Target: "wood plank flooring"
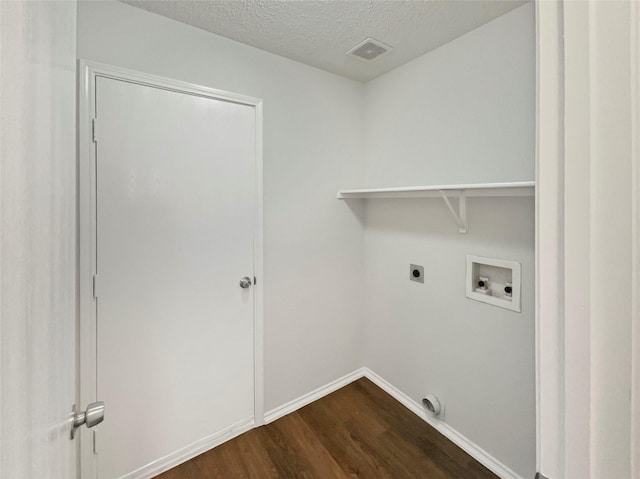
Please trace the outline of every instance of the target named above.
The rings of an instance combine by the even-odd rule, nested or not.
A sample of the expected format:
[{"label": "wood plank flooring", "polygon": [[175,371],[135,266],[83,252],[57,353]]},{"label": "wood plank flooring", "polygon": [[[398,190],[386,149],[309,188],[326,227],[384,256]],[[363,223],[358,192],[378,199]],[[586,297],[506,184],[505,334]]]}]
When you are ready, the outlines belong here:
[{"label": "wood plank flooring", "polygon": [[363,378],[313,403],[270,424],[252,430],[160,475],[157,479],[268,479],[272,478],[293,479],[327,479],[338,478],[391,479],[417,478],[424,479],[496,479],[495,475],[367,379]]}]

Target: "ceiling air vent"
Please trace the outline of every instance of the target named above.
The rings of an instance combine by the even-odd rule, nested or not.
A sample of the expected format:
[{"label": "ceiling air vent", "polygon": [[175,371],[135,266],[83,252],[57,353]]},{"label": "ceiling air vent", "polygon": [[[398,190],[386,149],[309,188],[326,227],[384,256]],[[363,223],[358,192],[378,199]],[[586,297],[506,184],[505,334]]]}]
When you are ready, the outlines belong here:
[{"label": "ceiling air vent", "polygon": [[392,50],[392,47],[372,38],[367,38],[347,52],[346,54],[352,56],[359,58],[361,60],[369,62],[376,59]]}]

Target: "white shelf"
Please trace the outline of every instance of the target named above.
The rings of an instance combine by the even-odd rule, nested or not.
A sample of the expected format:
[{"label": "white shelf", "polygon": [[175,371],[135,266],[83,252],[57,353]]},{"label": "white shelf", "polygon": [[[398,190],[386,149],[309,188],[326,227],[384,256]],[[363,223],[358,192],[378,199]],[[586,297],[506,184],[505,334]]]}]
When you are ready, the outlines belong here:
[{"label": "white shelf", "polygon": [[354,198],[369,199],[400,198],[418,198],[441,197],[443,193],[450,192],[454,194],[464,191],[467,197],[498,197],[521,196],[534,196],[535,192],[535,182],[530,181],[528,182],[492,183],[478,184],[444,185],[417,186],[384,188],[340,190],[337,195],[337,199],[350,199]]},{"label": "white shelf", "polygon": [[[438,197],[442,198],[458,226],[460,233],[467,233],[466,201],[468,197],[531,197],[535,195],[535,181],[528,182],[491,183],[479,184],[441,185],[362,189],[340,190],[337,195],[337,199],[373,199],[396,198],[425,198]],[[458,197],[457,211],[451,203],[450,197]]]}]

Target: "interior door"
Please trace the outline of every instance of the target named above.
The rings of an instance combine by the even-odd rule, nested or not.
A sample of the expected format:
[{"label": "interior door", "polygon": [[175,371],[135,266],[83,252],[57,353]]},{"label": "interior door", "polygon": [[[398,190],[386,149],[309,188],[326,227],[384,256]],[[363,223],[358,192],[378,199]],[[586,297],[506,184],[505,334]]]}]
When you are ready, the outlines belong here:
[{"label": "interior door", "polygon": [[116,79],[97,76],[95,85],[96,137],[96,276],[95,281],[97,340],[97,398],[106,404],[105,421],[95,433],[98,478],[111,479],[156,470],[164,464],[185,455],[229,430],[254,420],[254,299],[250,281],[240,286],[241,277],[253,278],[254,264],[255,172],[255,107]]}]

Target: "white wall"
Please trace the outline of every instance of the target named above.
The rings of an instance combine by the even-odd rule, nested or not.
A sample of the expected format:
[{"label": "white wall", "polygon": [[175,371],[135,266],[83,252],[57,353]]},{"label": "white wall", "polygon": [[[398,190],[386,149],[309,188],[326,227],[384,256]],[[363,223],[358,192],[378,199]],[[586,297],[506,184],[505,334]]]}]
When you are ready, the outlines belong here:
[{"label": "white wall", "polygon": [[[418,403],[427,392],[435,393],[445,404],[445,422],[522,477],[533,477],[535,470],[534,300],[534,199],[469,199],[469,235],[460,235],[442,200],[369,200],[366,213],[365,250],[366,319],[365,364]],[[528,4],[444,46],[365,85],[365,148],[367,186],[380,186],[534,180],[535,87],[534,5]],[[465,299],[464,276],[466,253],[522,262],[522,314]],[[425,265],[425,285],[408,281],[409,262]]]},{"label": "white wall", "polygon": [[630,398],[631,387],[632,309],[632,206],[632,146],[639,138],[638,124],[632,124],[632,108],[638,108],[638,103],[632,103],[632,77],[631,49],[637,47],[631,31],[639,32],[638,16],[631,15],[631,1],[613,7],[596,3],[591,11],[591,87],[591,184],[591,257],[590,298],[591,302],[592,420],[591,440],[593,455],[592,477],[631,477],[631,451],[629,442],[632,420]]},{"label": "white wall", "polygon": [[264,99],[264,218],[265,278],[261,278],[265,287],[265,407],[267,411],[329,382],[361,366],[361,296],[353,287],[354,279],[363,276],[362,226],[353,212],[335,199],[335,193],[342,185],[361,184],[362,85],[358,83],[243,45],[115,1],[78,3],[78,57],[102,62]]},{"label": "white wall", "polygon": [[75,399],[75,348],[76,344],[75,259],[75,63],[76,9],[75,2],[0,2],[0,351],[0,477],[28,479],[75,478],[75,442],[69,441],[69,415]]},{"label": "white wall", "polygon": [[[469,235],[461,235],[440,200],[385,200],[368,204],[366,233],[359,219],[363,203],[335,201],[335,191],[344,187],[529,180],[534,178],[534,58],[533,5],[525,6],[364,86],[117,2],[80,2],[78,10],[78,56],[265,99],[265,410],[272,409],[365,364],[418,402],[427,390],[437,393],[445,402],[447,423],[525,478],[535,472],[534,381],[534,215],[532,198],[469,200]],[[523,264],[523,312],[519,314],[463,298],[466,253],[516,260]],[[409,262],[423,264],[430,279],[424,287],[407,280]]]},{"label": "white wall", "polygon": [[497,19],[484,26],[366,84],[365,95],[365,157],[367,161],[366,173],[368,186],[467,183],[534,180],[535,53],[534,40],[534,6],[528,4]]}]

